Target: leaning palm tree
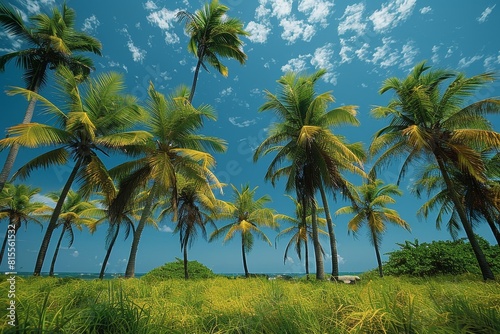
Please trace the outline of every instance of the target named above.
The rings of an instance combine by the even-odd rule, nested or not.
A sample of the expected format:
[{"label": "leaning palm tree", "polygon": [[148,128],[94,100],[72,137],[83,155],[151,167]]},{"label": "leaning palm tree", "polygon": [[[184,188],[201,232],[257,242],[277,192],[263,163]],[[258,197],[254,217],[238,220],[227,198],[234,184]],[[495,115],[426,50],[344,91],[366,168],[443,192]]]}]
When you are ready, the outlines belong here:
[{"label": "leaning palm tree", "polygon": [[374,108],[371,114],[377,118],[389,118],[391,123],[377,132],[370,148],[372,155],[380,154],[374,164],[374,173],[381,168],[394,162],[394,158],[403,158],[403,164],[400,173],[400,179],[412,163],[426,161],[437,164],[447,190],[471,245],[484,279],[494,279],[494,275],[475,236],[474,232],[449,171],[455,168],[482,182],[486,182],[485,165],[478,148],[500,149],[500,135],[492,129],[490,122],[485,117],[486,113],[500,112],[500,99],[487,98],[470,103],[474,98],[474,94],[495,79],[491,73],[485,73],[470,77],[447,70],[430,71],[424,61],[415,66],[411,73],[405,79],[391,78],[387,79],[380,90],[380,94],[394,90],[395,96],[388,105]]},{"label": "leaning palm tree", "polygon": [[40,192],[40,188],[33,188],[27,185],[22,184],[16,185],[9,183],[7,183],[0,193],[0,220],[6,218],[8,219],[9,224],[7,228],[0,252],[0,264],[1,264],[9,235],[16,235],[22,225],[23,221],[26,225],[31,222],[42,226],[41,218],[42,220],[50,210],[48,206],[41,202],[33,201],[34,197]]},{"label": "leaning palm tree", "polygon": [[370,180],[357,188],[356,200],[354,205],[342,207],[336,211],[335,215],[344,214],[355,214],[348,223],[348,230],[356,234],[365,223],[369,231],[369,238],[375,250],[379,273],[380,277],[383,277],[382,263],[379,249],[381,242],[381,238],[386,229],[386,223],[392,223],[405,229],[410,230],[409,224],[401,218],[396,210],[387,208],[387,205],[395,203],[394,195],[401,196],[403,192],[394,184],[383,185],[383,180]]},{"label": "leaning palm tree", "polygon": [[297,200],[301,203],[303,210],[311,209],[313,238],[316,266],[316,279],[324,279],[324,267],[318,233],[315,193],[320,192],[326,216],[332,257],[332,277],[338,277],[338,265],[336,241],[333,226],[328,207],[326,191],[339,191],[345,197],[349,198],[352,186],[342,173],[346,171],[364,176],[361,166],[364,154],[360,143],[348,144],[345,138],[332,132],[330,128],[345,125],[358,125],[355,106],[344,106],[328,110],[328,104],[335,101],[329,92],[315,94],[315,83],[327,72],[323,69],[309,76],[290,72],[281,77],[278,81],[281,87],[278,96],[266,91],[267,102],[261,106],[260,111],[274,110],[280,120],[271,127],[268,138],[263,141],[255,151],[254,160],[271,153],[276,154],[267,171],[265,178],[273,183],[284,175],[288,178],[285,188],[287,192],[296,189]]},{"label": "leaning palm tree", "polygon": [[[92,59],[77,53],[84,52],[90,52],[101,55],[101,45],[98,40],[82,32],[75,30],[75,11],[64,4],[61,11],[54,7],[51,16],[41,13],[29,18],[29,22],[24,22],[18,10],[0,3],[0,26],[4,28],[6,33],[26,43],[29,47],[25,49],[11,52],[0,56],[0,71],[4,71],[6,63],[16,60],[16,65],[24,70],[24,79],[28,90],[38,93],[39,89],[47,82],[48,70],[54,69],[62,65],[69,67],[74,74],[87,76],[93,68]],[[0,192],[8,178],[15,161],[19,149],[19,145],[14,145],[10,148],[7,158],[0,175]],[[31,122],[37,99],[35,94],[30,100],[22,123],[26,124]]]},{"label": "leaning palm tree", "polygon": [[0,148],[15,145],[33,148],[44,146],[56,146],[56,148],[40,155],[27,163],[16,172],[15,177],[27,178],[34,169],[45,168],[55,164],[67,164],[70,160],[75,163],[63,188],[48,225],[38,255],[34,271],[35,277],[40,274],[53,231],[57,226],[57,222],[65,199],[74,181],[78,178],[86,185],[84,195],[100,190],[113,193],[114,185],[99,154],[109,152],[122,152],[124,146],[128,144],[143,143],[149,138],[149,134],[143,131],[126,131],[144,117],[144,111],[137,105],[135,97],[123,94],[124,87],[122,75],[114,73],[102,74],[95,79],[87,81],[81,90],[78,80],[68,68],[60,67],[56,77],[63,99],[67,104],[61,109],[43,97],[26,89],[16,88],[10,93],[23,94],[29,97],[35,95],[47,108],[47,112],[56,118],[57,126],[35,123],[21,124],[7,129],[10,137],[0,140]]},{"label": "leaning palm tree", "polygon": [[[67,195],[66,200],[65,200],[59,216],[59,221],[56,228],[61,227],[61,232],[57,242],[51,263],[49,272],[49,276],[54,276],[54,269],[62,241],[63,238],[66,234],[69,238],[68,247],[72,247],[74,240],[74,233],[73,229],[74,227],[81,231],[83,226],[87,226],[95,222],[97,219],[91,216],[96,208],[96,203],[92,201],[85,201],[79,193],[70,190]],[[59,193],[53,192],[46,195],[55,202],[58,202],[59,198]]]},{"label": "leaning palm tree", "polygon": [[[214,222],[214,219],[225,214],[233,208],[230,204],[216,198],[210,185],[206,182],[201,182],[194,180],[187,179],[181,175],[177,175],[178,203],[176,226],[173,233],[178,233],[181,247],[183,254],[184,273],[185,279],[189,279],[188,262],[188,250],[193,244],[199,232],[204,239],[207,240],[207,225],[211,226],[215,229],[217,228]],[[160,213],[160,218],[173,213],[173,207],[169,206]]]},{"label": "leaning palm tree", "polygon": [[230,240],[238,233],[241,235],[241,247],[244,271],[246,277],[249,277],[246,255],[253,248],[254,240],[254,234],[258,237],[272,246],[271,241],[259,227],[266,227],[277,228],[278,226],[276,219],[275,211],[269,208],[265,208],[265,204],[271,201],[270,197],[266,195],[255,199],[255,194],[258,187],[251,189],[248,184],[241,187],[241,191],[232,185],[234,196],[233,203],[234,207],[228,215],[232,222],[218,229],[211,234],[209,240],[212,241],[224,235],[223,244]]},{"label": "leaning palm tree", "polygon": [[209,182],[220,189],[221,185],[211,170],[215,163],[214,157],[207,150],[218,152],[225,151],[226,146],[224,141],[218,138],[206,136],[197,133],[203,125],[205,119],[215,120],[214,110],[206,104],[195,109],[187,100],[190,91],[185,87],[181,87],[167,98],[156,90],[151,83],[148,92],[149,96],[146,107],[150,117],[146,123],[146,130],[151,136],[151,140],[141,145],[132,145],[126,148],[127,152],[139,157],[135,160],[126,162],[110,170],[111,175],[119,181],[119,191],[110,208],[111,220],[116,219],[125,210],[138,191],[147,189],[148,193],[141,216],[135,231],[126,270],[125,277],[133,277],[135,273],[135,265],[138,248],[143,229],[154,207],[162,197],[170,198],[175,220],[177,219],[177,174],[183,174],[188,178],[202,182]]},{"label": "leaning palm tree", "polygon": [[205,63],[213,67],[225,77],[228,75],[228,68],[220,62],[220,57],[236,59],[241,65],[245,63],[247,56],[242,49],[243,43],[238,36],[249,36],[248,32],[244,31],[242,22],[235,18],[231,18],[227,16],[228,7],[220,4],[218,0],[213,0],[209,3],[205,4],[203,8],[194,13],[190,13],[186,11],[179,11],[176,17],[180,20],[186,20],[186,24],[185,29],[190,38],[188,46],[188,51],[196,56],[197,60],[191,91],[188,99],[191,103],[195,92],[200,66],[209,71]]},{"label": "leaning palm tree", "polygon": [[[309,240],[312,240],[312,232],[310,227],[312,219],[310,211],[306,213],[306,220],[302,219],[303,212],[301,204],[297,200],[286,194],[294,203],[295,207],[295,216],[280,215],[279,219],[293,225],[279,232],[276,237],[276,241],[285,236],[290,236],[290,239],[285,249],[284,256],[284,264],[288,258],[288,254],[290,247],[294,247],[299,260],[302,260],[302,249],[304,249],[306,278],[309,279]],[[317,221],[319,225],[326,225],[326,219],[318,217]],[[328,233],[321,229],[317,229],[320,234],[328,235]],[[317,208],[315,212],[322,213],[322,208]]]}]

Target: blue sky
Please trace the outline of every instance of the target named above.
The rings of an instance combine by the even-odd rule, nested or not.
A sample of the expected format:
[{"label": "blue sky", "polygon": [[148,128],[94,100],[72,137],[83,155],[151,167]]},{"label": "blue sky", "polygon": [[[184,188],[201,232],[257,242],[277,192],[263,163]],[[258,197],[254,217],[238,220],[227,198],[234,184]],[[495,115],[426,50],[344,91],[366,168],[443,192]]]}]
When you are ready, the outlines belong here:
[{"label": "blue sky", "polygon": [[[500,29],[500,7],[496,9],[496,1],[451,1],[399,0],[354,2],[325,0],[264,0],[254,1],[228,0],[220,2],[230,7],[229,15],[240,19],[251,36],[242,38],[248,61],[243,67],[235,61],[224,61],[229,68],[229,75],[226,79],[214,71],[201,72],[193,104],[210,104],[217,110],[218,122],[207,122],[202,133],[222,137],[229,142],[228,153],[218,155],[216,174],[222,182],[258,186],[257,195],[269,194],[274,201],[269,205],[281,213],[293,215],[291,201],[285,197],[282,182],[274,188],[263,180],[269,161],[266,157],[253,164],[252,159],[253,150],[266,136],[267,130],[274,120],[271,112],[259,113],[258,109],[264,102],[263,90],[276,91],[278,78],[288,70],[312,72],[320,68],[327,68],[327,73],[317,87],[318,92],[332,91],[336,100],[333,106],[346,104],[359,106],[360,126],[333,129],[351,142],[362,141],[368,146],[373,134],[385,124],[368,116],[374,105],[384,105],[392,98],[390,94],[379,95],[378,91],[384,79],[394,76],[403,78],[416,63],[426,59],[433,68],[453,69],[472,75],[500,69],[500,43],[496,34]],[[70,1],[66,3],[77,11],[77,27],[98,38],[103,43],[103,57],[94,57],[97,72],[116,71],[124,74],[129,92],[144,100],[150,80],[165,95],[180,84],[190,85],[196,60],[186,50],[188,38],[183,32],[183,25],[175,21],[175,13],[179,10],[195,11],[203,5],[203,1],[177,1],[165,0],[124,2],[116,0]],[[427,221],[417,218],[415,214],[423,200],[414,198],[407,190],[413,174],[411,169],[400,186],[405,193],[394,206],[411,225],[412,233],[390,226],[382,241],[381,252],[386,253],[397,248],[396,242],[417,239],[421,242],[449,238],[447,231],[436,231],[433,218]],[[106,225],[90,236],[88,231],[76,232],[74,246],[60,250],[56,271],[79,272],[98,272],[105,253],[104,244]],[[177,235],[172,235],[173,222],[159,222],[159,230],[147,228],[140,242],[136,270],[139,274],[182,256]],[[335,218],[341,271],[364,271],[376,267],[374,252],[364,230],[355,238],[347,233],[346,223],[349,216]],[[199,238],[189,253],[190,259],[200,261],[216,272],[243,272],[241,254],[236,240],[223,246],[219,240],[210,244]],[[282,239],[275,248],[257,240],[247,259],[250,272],[304,272],[303,266],[292,251],[286,265],[282,263],[286,240]],[[10,86],[23,86],[20,71],[11,63],[0,76],[0,128],[6,128],[21,122],[27,103],[20,97],[8,97],[3,91]],[[18,271],[32,271],[43,233],[38,226],[19,230],[17,249]],[[47,192],[61,189],[72,166],[62,166],[34,173],[26,182]],[[113,250],[107,272],[124,272],[131,241],[122,237]],[[63,2],[46,0],[12,0],[11,4],[20,10],[25,18]],[[10,52],[25,46],[0,30],[0,53]],[[500,81],[477,93],[479,98],[500,95]],[[396,181],[398,165],[381,172],[380,177],[385,183]],[[42,150],[23,149],[17,160],[17,168]],[[485,226],[480,226],[477,232],[492,243],[493,238]],[[55,88],[49,85],[40,92],[50,98]],[[330,202],[333,211],[346,203]],[[276,231],[268,230],[268,237],[274,241]],[[110,168],[119,162],[115,159],[107,159]],[[231,191],[227,189],[222,199],[230,200]],[[44,121],[39,109],[34,121]],[[496,130],[500,124],[499,119],[491,117]],[[5,162],[6,152],[0,152],[0,163]],[[47,258],[43,271],[47,270],[51,260]],[[327,253],[326,270],[331,270]],[[47,255],[52,256],[52,246]]]}]

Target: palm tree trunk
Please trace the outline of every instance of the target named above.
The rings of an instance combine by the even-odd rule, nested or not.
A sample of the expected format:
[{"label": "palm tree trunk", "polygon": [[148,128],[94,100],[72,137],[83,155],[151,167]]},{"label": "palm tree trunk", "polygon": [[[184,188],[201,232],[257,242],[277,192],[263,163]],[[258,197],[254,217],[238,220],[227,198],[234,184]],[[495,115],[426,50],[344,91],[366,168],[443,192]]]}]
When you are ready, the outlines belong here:
[{"label": "palm tree trunk", "polygon": [[324,280],[324,269],[323,256],[321,250],[321,246],[319,240],[319,236],[317,220],[316,213],[316,204],[313,195],[311,202],[312,229],[313,237],[313,242],[315,255],[316,267],[316,280]]},{"label": "palm tree trunk", "polygon": [[54,274],[54,270],[55,264],[58,254],[62,240],[66,230],[65,226],[63,224],[62,231],[58,240],[55,250],[52,260],[49,273],[49,276],[53,276]]},{"label": "palm tree trunk", "polygon": [[115,233],[113,236],[112,240],[111,240],[109,245],[104,259],[103,262],[99,276],[99,279],[103,279],[105,271],[111,252],[116,240],[119,233],[120,224],[118,222],[117,227]]},{"label": "palm tree trunk", "polygon": [[198,58],[198,60],[194,74],[193,83],[192,81],[192,86],[189,97],[189,102],[191,103],[193,99],[197,83],[199,72],[202,62],[202,60],[204,56],[204,51],[202,50],[200,50]]},{"label": "palm tree trunk", "polygon": [[128,262],[125,273],[125,278],[131,278],[135,276],[135,265],[139,242],[147,220],[151,212],[152,205],[156,190],[156,184],[153,184],[142,212],[141,218],[135,231]]},{"label": "palm tree trunk", "polygon": [[1,265],[5,251],[6,246],[9,234],[9,230],[11,225],[9,224],[7,227],[5,234],[5,235],[0,252],[0,265]]},{"label": "palm tree trunk", "polygon": [[337,281],[339,274],[338,254],[337,249],[336,240],[333,223],[330,215],[328,202],[324,188],[324,187],[321,183],[320,187],[320,191],[321,195],[327,223],[329,238],[330,242],[330,246],[332,266],[332,279]]},{"label": "palm tree trunk", "polygon": [[381,277],[383,277],[383,271],[381,258],[380,254],[379,247],[376,237],[376,235],[372,235],[372,238],[375,250],[377,260],[379,275]]},{"label": "palm tree trunk", "polygon": [[246,255],[245,248],[244,235],[242,231],[242,256],[244,269],[245,277],[249,278],[249,274],[247,266]]},{"label": "palm tree trunk", "polygon": [[44,261],[48,248],[52,234],[54,230],[57,226],[57,221],[61,212],[63,204],[81,166],[84,159],[79,158],[76,163],[61,193],[48,225],[38,254],[34,271],[33,276],[40,276]]},{"label": "palm tree trunk", "polygon": [[186,245],[184,245],[183,249],[183,253],[184,271],[184,275],[186,280],[189,279],[188,268],[188,256],[187,249]]},{"label": "palm tree trunk", "polygon": [[[1,172],[0,173],[0,192],[2,191],[9,177],[11,171],[14,165],[20,146],[14,143],[10,148],[5,162]],[[35,107],[37,100],[37,98],[33,96],[30,101],[27,108],[22,124],[26,124],[31,122],[34,112]],[[40,85],[36,85],[33,92],[37,93]]]},{"label": "palm tree trunk", "polygon": [[306,240],[305,243],[305,265],[306,275],[306,279],[309,280],[309,253],[308,240]]},{"label": "palm tree trunk", "polygon": [[457,194],[450,178],[445,167],[444,161],[442,159],[438,154],[434,153],[439,166],[439,168],[444,179],[449,193],[457,211],[467,236],[477,260],[484,280],[489,280],[487,279],[495,280],[495,277],[477,240],[474,233],[472,226],[467,218],[464,208]]},{"label": "palm tree trunk", "polygon": [[498,246],[500,246],[500,232],[494,222],[491,216],[488,212],[483,212],[484,217],[485,216],[487,223],[492,231],[493,234],[497,242]]}]

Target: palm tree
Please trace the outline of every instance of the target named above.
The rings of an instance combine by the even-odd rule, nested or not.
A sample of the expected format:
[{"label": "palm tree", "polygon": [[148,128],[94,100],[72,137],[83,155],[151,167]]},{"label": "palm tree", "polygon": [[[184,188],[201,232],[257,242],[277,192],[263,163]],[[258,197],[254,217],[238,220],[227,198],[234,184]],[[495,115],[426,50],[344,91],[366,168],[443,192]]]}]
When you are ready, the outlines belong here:
[{"label": "palm tree", "polygon": [[410,226],[405,220],[401,219],[397,211],[386,207],[389,204],[395,203],[394,195],[401,196],[403,192],[394,184],[383,185],[383,180],[370,180],[357,188],[356,201],[354,205],[342,207],[336,211],[335,215],[344,214],[354,214],[354,216],[348,223],[348,230],[357,233],[364,223],[369,228],[369,235],[370,241],[374,247],[376,255],[380,277],[383,277],[382,263],[379,248],[381,242],[381,238],[386,229],[385,223],[392,223],[405,229],[410,230]]},{"label": "palm tree", "polygon": [[213,67],[225,77],[228,75],[228,68],[220,62],[220,57],[236,59],[241,64],[245,63],[247,56],[242,49],[243,43],[238,36],[249,36],[248,32],[244,31],[242,22],[235,18],[231,18],[227,16],[228,7],[220,4],[218,0],[213,0],[209,3],[205,4],[203,8],[197,11],[193,14],[186,11],[178,11],[177,18],[181,21],[186,19],[186,24],[185,29],[190,38],[187,50],[198,58],[191,90],[188,101],[192,102],[196,87],[199,71],[201,66],[208,71],[206,63]]},{"label": "palm tree", "polygon": [[[281,86],[280,94],[276,95],[266,91],[267,102],[261,106],[260,111],[274,110],[277,116],[281,121],[273,125],[269,132],[269,137],[263,141],[255,151],[254,162],[261,155],[276,154],[267,171],[265,178],[273,183],[282,176],[287,176],[286,191],[296,190],[297,200],[301,203],[303,210],[311,209],[313,240],[316,264],[316,279],[324,279],[323,261],[318,234],[315,193],[320,190],[326,216],[332,257],[332,277],[338,277],[338,265],[335,235],[326,197],[326,190],[340,191],[344,197],[349,197],[352,186],[341,173],[347,171],[364,176],[361,166],[364,154],[360,143],[348,144],[343,136],[333,134],[330,128],[345,124],[357,125],[356,106],[344,106],[329,110],[327,105],[335,100],[329,92],[315,94],[315,83],[327,72],[322,69],[309,76],[288,72],[277,81]],[[286,161],[290,161],[288,165],[283,166]]]},{"label": "palm tree", "polygon": [[51,209],[48,206],[41,202],[33,201],[34,196],[40,193],[40,188],[34,188],[23,184],[15,185],[8,182],[0,193],[0,220],[4,218],[8,218],[9,222],[0,252],[0,265],[2,261],[9,235],[16,235],[23,222],[27,225],[30,222],[43,226],[39,218],[43,218],[46,213]]},{"label": "palm tree", "polygon": [[[58,239],[50,267],[49,276],[54,276],[54,269],[57,258],[64,235],[68,235],[69,237],[68,247],[72,247],[74,240],[74,235],[73,226],[82,231],[82,225],[88,226],[96,221],[96,219],[92,217],[96,204],[91,201],[85,201],[79,193],[70,190],[68,193],[61,210],[57,227],[61,226],[61,233]],[[59,193],[50,193],[46,195],[55,202],[58,202],[59,198]]]},{"label": "palm tree", "polygon": [[[187,179],[181,175],[177,175],[178,203],[177,222],[173,233],[179,233],[179,237],[183,258],[185,279],[189,279],[188,264],[188,250],[193,244],[200,230],[203,239],[207,240],[207,233],[206,226],[210,225],[215,229],[217,228],[214,222],[215,218],[231,210],[231,206],[226,202],[216,199],[213,193],[213,190],[207,182],[201,182]],[[173,213],[173,207],[171,206],[161,212],[160,217]]]},{"label": "palm tree", "polygon": [[[91,52],[101,56],[101,45],[98,40],[84,33],[74,29],[75,19],[75,11],[64,4],[61,11],[54,7],[51,16],[41,13],[29,18],[29,22],[24,22],[18,10],[0,3],[0,24],[7,33],[29,45],[27,49],[15,51],[0,56],[0,72],[4,71],[6,64],[12,60],[16,60],[16,65],[24,70],[24,79],[28,90],[38,93],[39,89],[47,82],[48,70],[54,69],[62,65],[69,67],[74,74],[86,77],[93,69],[92,59],[76,53],[83,52]],[[8,178],[15,161],[19,149],[19,145],[13,145],[10,149],[7,158],[0,175],[0,192]],[[22,123],[26,124],[31,122],[37,99],[36,94],[29,99],[29,103]]]},{"label": "palm tree", "polygon": [[[301,204],[291,196],[287,195],[294,203],[295,207],[295,217],[292,217],[284,215],[279,215],[280,220],[282,220],[292,224],[292,226],[280,231],[276,237],[276,241],[285,236],[291,236],[291,237],[285,249],[284,258],[284,264],[288,258],[288,252],[290,247],[294,247],[299,259],[302,260],[302,247],[304,248],[306,276],[309,280],[309,248],[308,244],[312,237],[312,232],[310,228],[312,217],[310,211],[306,213],[306,220],[302,219],[303,212]],[[326,219],[318,217],[317,221],[319,225],[326,225]],[[317,229],[320,234],[328,235],[328,233],[321,229]],[[322,208],[317,208],[315,212],[322,213]]]},{"label": "palm tree", "polygon": [[494,279],[494,275],[474,234],[473,229],[449,172],[453,167],[469,175],[481,182],[486,182],[485,164],[477,147],[485,147],[497,150],[500,146],[500,134],[492,130],[491,125],[485,117],[486,114],[500,111],[500,99],[487,98],[467,104],[474,98],[474,94],[494,79],[492,73],[485,73],[467,78],[464,74],[445,70],[426,71],[430,68],[423,61],[415,66],[406,79],[391,78],[387,79],[380,90],[380,94],[394,90],[395,98],[385,107],[377,107],[372,110],[372,115],[377,118],[390,118],[390,124],[377,132],[370,148],[371,154],[375,155],[384,150],[374,163],[374,172],[394,161],[393,158],[402,157],[404,162],[400,172],[400,179],[413,162],[422,160],[437,164],[451,199],[476,257],[484,279]]},{"label": "palm tree", "polygon": [[271,241],[259,227],[261,226],[266,227],[277,228],[276,216],[274,210],[264,207],[266,203],[270,202],[271,198],[267,195],[254,199],[257,188],[250,189],[248,184],[242,185],[240,191],[232,185],[234,197],[233,203],[234,207],[228,217],[232,222],[218,229],[211,234],[209,241],[212,241],[224,235],[223,244],[230,240],[238,233],[241,235],[241,247],[244,271],[246,277],[250,277],[247,265],[246,255],[253,248],[254,240],[254,234],[258,237],[272,246]]},{"label": "palm tree", "polygon": [[100,189],[113,197],[114,185],[99,155],[108,151],[122,152],[124,146],[128,144],[143,143],[149,138],[145,131],[125,131],[145,117],[143,110],[137,106],[135,97],[121,93],[124,88],[122,75],[114,73],[102,74],[95,79],[86,82],[81,94],[78,81],[69,69],[62,67],[58,70],[56,78],[64,99],[66,112],[41,96],[26,89],[16,88],[11,92],[28,96],[35,95],[47,107],[47,111],[55,117],[58,126],[52,126],[36,123],[21,124],[7,129],[10,137],[0,140],[0,148],[17,144],[26,147],[54,146],[58,147],[33,159],[23,166],[15,175],[26,179],[34,169],[48,167],[54,164],[66,164],[71,159],[75,164],[63,188],[49,223],[39,251],[34,271],[35,277],[40,274],[53,230],[57,227],[57,222],[65,199],[73,183],[78,177],[87,186],[83,188],[84,196]]},{"label": "palm tree", "polygon": [[111,219],[115,219],[127,208],[128,204],[139,190],[148,189],[148,196],[145,202],[140,220],[135,231],[128,262],[125,277],[133,277],[135,272],[135,263],[139,243],[142,232],[156,202],[163,196],[170,197],[175,221],[177,217],[177,173],[183,174],[188,178],[202,182],[209,182],[217,187],[222,187],[211,170],[215,163],[215,158],[205,150],[211,150],[217,152],[223,152],[226,147],[225,142],[218,138],[206,136],[196,133],[202,126],[205,118],[215,120],[214,110],[206,104],[196,108],[186,101],[190,91],[185,87],[181,87],[167,99],[164,95],[156,91],[151,83],[148,92],[149,96],[146,107],[150,117],[146,124],[146,129],[153,139],[144,144],[126,147],[127,153],[139,155],[138,159],[124,163],[110,170],[111,175],[120,181],[118,194],[110,209]]}]

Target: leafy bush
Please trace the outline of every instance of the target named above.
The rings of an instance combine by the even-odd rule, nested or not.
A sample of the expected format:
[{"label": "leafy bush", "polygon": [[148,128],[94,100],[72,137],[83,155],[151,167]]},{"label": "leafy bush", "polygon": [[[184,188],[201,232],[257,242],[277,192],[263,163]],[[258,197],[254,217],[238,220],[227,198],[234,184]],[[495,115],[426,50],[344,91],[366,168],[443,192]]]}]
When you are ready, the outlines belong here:
[{"label": "leafy bush", "polygon": [[[164,264],[163,266],[156,268],[152,270],[146,274],[141,278],[148,281],[154,280],[177,279],[184,279],[184,273],[183,260],[176,258],[176,261]],[[188,267],[189,275],[190,279],[211,278],[216,276],[213,271],[197,261],[188,261]]]},{"label": "leafy bush", "polygon": [[[389,275],[405,275],[422,277],[443,274],[450,274],[455,275],[469,273],[480,274],[480,270],[470,244],[462,239],[454,241],[434,241],[430,243],[423,243],[406,241],[405,244],[399,244],[400,249],[390,253],[388,262],[384,266],[384,272]],[[491,245],[484,239],[478,236],[478,241],[494,273],[500,273],[500,247]]]}]

